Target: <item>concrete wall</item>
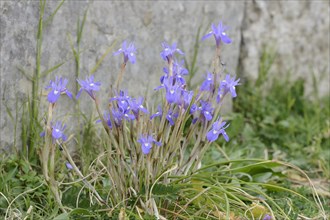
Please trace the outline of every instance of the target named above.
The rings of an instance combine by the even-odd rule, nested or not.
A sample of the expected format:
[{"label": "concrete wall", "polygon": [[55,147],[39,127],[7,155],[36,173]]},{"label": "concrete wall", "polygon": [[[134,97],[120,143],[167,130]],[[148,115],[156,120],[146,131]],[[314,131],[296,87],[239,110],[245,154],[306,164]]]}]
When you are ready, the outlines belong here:
[{"label": "concrete wall", "polygon": [[[310,88],[312,72],[321,80],[319,88],[321,95],[329,94],[329,1],[179,1],[80,1],[66,1],[59,10],[51,22],[44,30],[41,65],[42,70],[46,70],[61,62],[65,62],[62,66],[44,79],[42,86],[57,75],[67,76],[71,83],[68,87],[74,90],[75,83],[74,78],[75,65],[69,41],[70,36],[75,41],[77,21],[82,19],[84,12],[88,10],[81,46],[81,76],[85,77],[109,47],[116,39],[120,44],[124,38],[134,42],[138,49],[136,65],[128,65],[123,87],[137,95],[143,95],[146,90],[150,92],[158,85],[164,62],[160,59],[161,41],[178,42],[178,47],[186,53],[190,61],[198,26],[202,25],[203,34],[207,32],[210,23],[217,23],[221,20],[229,27],[228,34],[233,40],[233,44],[224,46],[223,59],[229,71],[234,73],[239,65],[240,72],[236,74],[253,80],[257,77],[259,61],[264,46],[270,46],[276,49],[278,55],[271,70],[273,74],[285,74],[290,70],[294,77],[305,77]],[[10,147],[13,142],[14,126],[6,111],[6,106],[15,113],[15,102],[26,99],[30,93],[31,87],[27,79],[20,73],[19,68],[23,69],[28,73],[32,74],[35,68],[36,40],[38,21],[39,1],[27,0],[17,1],[0,1],[0,39],[1,55],[0,59],[1,87],[0,149]],[[95,74],[96,79],[103,82],[102,92],[107,92],[107,85],[116,78],[122,57],[113,57],[111,52],[105,59]],[[214,50],[214,39],[202,42],[198,58],[199,68],[197,79],[201,79],[210,66]],[[45,13],[45,20],[49,17],[60,1],[48,1]],[[73,110],[66,98],[61,110]],[[117,44],[116,49],[121,45]]]}]

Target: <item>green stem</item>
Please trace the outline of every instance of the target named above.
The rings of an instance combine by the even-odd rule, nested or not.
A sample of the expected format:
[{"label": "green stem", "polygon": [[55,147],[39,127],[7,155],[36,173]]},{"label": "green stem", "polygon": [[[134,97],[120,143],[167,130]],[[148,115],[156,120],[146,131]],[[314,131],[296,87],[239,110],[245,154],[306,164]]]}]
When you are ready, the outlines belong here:
[{"label": "green stem", "polygon": [[94,187],[88,182],[79,169],[76,165],[71,156],[69,152],[64,144],[61,144],[62,150],[63,148],[63,153],[64,157],[68,160],[71,165],[72,165],[73,169],[83,181],[86,186],[91,190],[96,197],[99,202],[103,204],[107,204],[106,203],[98,193]]},{"label": "green stem", "polygon": [[37,36],[36,55],[36,68],[35,73],[33,77],[32,84],[32,92],[31,115],[31,120],[29,126],[30,135],[29,136],[28,143],[25,150],[26,150],[25,155],[26,155],[30,158],[34,157],[35,153],[35,142],[37,138],[38,113],[39,93],[38,95],[39,85],[39,81],[41,73],[41,67],[42,39],[43,19],[46,0],[40,0],[39,5],[40,5],[39,16],[39,20]]},{"label": "green stem", "polygon": [[117,89],[119,89],[119,85],[120,85],[125,71],[126,63],[124,63],[126,62],[122,63],[120,72],[117,77],[117,79],[115,83],[115,89],[119,90]]}]

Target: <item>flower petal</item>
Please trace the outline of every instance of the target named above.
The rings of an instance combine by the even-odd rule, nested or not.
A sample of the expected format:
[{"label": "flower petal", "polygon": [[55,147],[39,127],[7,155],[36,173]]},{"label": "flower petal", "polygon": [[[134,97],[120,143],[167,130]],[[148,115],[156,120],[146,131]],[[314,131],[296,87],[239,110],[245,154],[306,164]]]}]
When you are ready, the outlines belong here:
[{"label": "flower petal", "polygon": [[221,34],[221,39],[225,44],[229,44],[233,41],[226,35],[225,35]]},{"label": "flower petal", "polygon": [[209,32],[209,33],[205,35],[202,37],[202,41],[203,41],[213,35],[213,32]]},{"label": "flower petal", "polygon": [[53,91],[52,89],[50,93],[49,91],[48,97],[48,101],[51,103],[55,103],[60,96],[60,91],[56,90],[53,89]]}]

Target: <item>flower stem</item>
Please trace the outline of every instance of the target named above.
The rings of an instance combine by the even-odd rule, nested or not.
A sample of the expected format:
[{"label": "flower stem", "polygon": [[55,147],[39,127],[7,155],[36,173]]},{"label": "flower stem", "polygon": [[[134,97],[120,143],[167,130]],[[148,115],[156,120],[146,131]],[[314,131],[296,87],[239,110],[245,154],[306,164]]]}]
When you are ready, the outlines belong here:
[{"label": "flower stem", "polygon": [[115,87],[118,91],[119,87],[119,84],[120,86],[125,70],[126,64],[125,62],[121,64],[121,68],[120,72],[117,77],[117,79],[115,83]]}]

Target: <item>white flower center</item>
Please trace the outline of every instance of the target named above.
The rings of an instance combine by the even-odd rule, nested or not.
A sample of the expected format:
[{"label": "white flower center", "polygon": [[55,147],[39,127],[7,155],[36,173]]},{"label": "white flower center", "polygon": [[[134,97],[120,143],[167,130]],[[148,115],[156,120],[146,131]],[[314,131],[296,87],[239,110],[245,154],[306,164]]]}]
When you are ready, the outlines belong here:
[{"label": "white flower center", "polygon": [[149,143],[145,143],[145,147],[148,147],[149,145]]},{"label": "white flower center", "polygon": [[130,56],[134,56],[134,53],[132,52],[131,51]]},{"label": "white flower center", "polygon": [[207,111],[204,113],[207,115],[210,113]]},{"label": "white flower center", "polygon": [[94,86],[94,83],[91,83],[88,85],[93,86]]},{"label": "white flower center", "polygon": [[138,106],[141,108],[143,108],[143,105]]},{"label": "white flower center", "polygon": [[55,132],[59,132],[60,130],[59,129],[55,129]]},{"label": "white flower center", "polygon": [[222,32],[222,35],[226,35],[226,33],[224,32]]},{"label": "white flower center", "polygon": [[173,94],[174,92],[173,88],[172,90],[171,88],[170,93]]},{"label": "white flower center", "polygon": [[217,131],[215,130],[213,130],[213,134],[217,134]]},{"label": "white flower center", "polygon": [[55,95],[58,94],[59,91],[58,90],[54,90],[54,93]]}]

